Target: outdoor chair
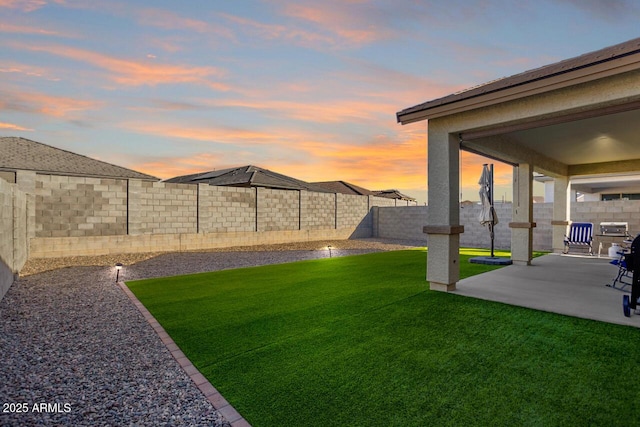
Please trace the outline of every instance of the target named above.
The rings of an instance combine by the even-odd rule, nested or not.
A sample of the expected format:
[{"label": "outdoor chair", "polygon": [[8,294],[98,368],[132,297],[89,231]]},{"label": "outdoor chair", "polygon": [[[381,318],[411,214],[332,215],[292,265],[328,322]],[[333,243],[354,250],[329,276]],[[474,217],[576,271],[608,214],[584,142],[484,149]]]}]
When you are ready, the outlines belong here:
[{"label": "outdoor chair", "polygon": [[570,231],[568,236],[564,235],[564,248],[563,253],[567,254],[572,247],[587,248],[589,255],[593,255],[592,250],[593,227],[593,223],[572,223],[570,226]]},{"label": "outdoor chair", "polygon": [[630,250],[622,250],[617,252],[620,257],[609,262],[611,264],[618,267],[618,272],[616,277],[611,284],[607,284],[607,286],[625,292],[631,292],[625,288],[632,285],[632,278],[633,268],[631,264],[630,254]]},{"label": "outdoor chair", "polygon": [[638,234],[631,245],[629,254],[626,255],[627,269],[632,272],[631,295],[623,295],[623,312],[625,317],[630,317],[632,308],[636,312],[638,301],[640,298],[640,234]]}]

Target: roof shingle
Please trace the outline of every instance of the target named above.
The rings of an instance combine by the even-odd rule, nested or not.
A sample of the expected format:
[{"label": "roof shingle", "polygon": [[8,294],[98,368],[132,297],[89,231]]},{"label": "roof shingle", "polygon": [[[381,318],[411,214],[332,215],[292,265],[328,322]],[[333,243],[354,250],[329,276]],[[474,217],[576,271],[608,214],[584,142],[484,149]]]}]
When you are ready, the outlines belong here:
[{"label": "roof shingle", "polygon": [[158,178],[126,168],[118,166],[31,140],[19,137],[0,137],[0,169],[9,170],[26,170],[61,175],[123,179],[129,178],[158,181]]},{"label": "roof shingle", "polygon": [[164,182],[179,183],[189,183],[193,184],[206,183],[210,185],[219,186],[261,187],[277,189],[302,190],[317,192],[329,192],[322,187],[265,169],[251,165],[239,167],[218,170],[176,177],[167,180]]}]

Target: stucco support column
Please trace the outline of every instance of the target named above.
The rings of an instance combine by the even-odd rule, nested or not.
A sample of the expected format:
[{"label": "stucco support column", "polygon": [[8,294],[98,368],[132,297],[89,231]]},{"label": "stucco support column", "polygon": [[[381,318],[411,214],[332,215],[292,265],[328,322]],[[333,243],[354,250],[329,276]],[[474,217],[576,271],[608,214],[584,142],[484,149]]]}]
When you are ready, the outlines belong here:
[{"label": "stucco support column", "polygon": [[533,221],[533,168],[531,164],[522,163],[513,168],[513,205],[512,222],[508,224],[511,229],[511,250],[513,263],[519,265],[530,265],[532,258],[533,236],[533,229],[536,225]]},{"label": "stucco support column", "polygon": [[426,226],[423,231],[428,235],[427,279],[430,283],[430,289],[441,291],[454,291],[459,277],[459,234],[463,232],[463,228],[459,223],[459,138],[455,135],[451,135],[444,129],[439,129],[436,123],[430,122],[428,134],[428,200],[429,212]]},{"label": "stucco support column", "polygon": [[567,232],[567,228],[570,222],[570,186],[568,177],[560,177],[554,179],[554,195],[552,223],[552,249],[554,253],[561,253],[564,246],[564,237]]}]

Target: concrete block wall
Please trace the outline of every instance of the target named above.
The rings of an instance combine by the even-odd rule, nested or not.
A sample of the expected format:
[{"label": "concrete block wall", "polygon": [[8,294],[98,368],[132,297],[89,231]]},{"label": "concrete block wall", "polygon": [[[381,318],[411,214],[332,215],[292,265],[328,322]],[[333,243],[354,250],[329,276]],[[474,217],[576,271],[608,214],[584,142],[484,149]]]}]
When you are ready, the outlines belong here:
[{"label": "concrete block wall", "polygon": [[257,231],[261,232],[268,231],[275,231],[296,230],[300,230],[300,192],[296,191],[280,190],[264,188],[257,188]]},{"label": "concrete block wall", "polygon": [[[482,206],[477,204],[461,206],[460,213],[460,218],[461,224],[465,226],[464,233],[460,235],[460,242],[461,246],[472,247],[484,247],[489,248],[491,244],[490,233],[488,227],[480,224],[478,218],[482,210]],[[499,222],[494,226],[494,248],[499,249],[509,249],[511,245],[511,229],[507,226],[512,220],[512,204],[496,204],[494,207]]]},{"label": "concrete block wall", "polygon": [[198,231],[202,233],[223,233],[256,232],[256,188],[220,187],[210,186],[206,184],[198,184]]},{"label": "concrete block wall", "polygon": [[428,206],[402,206],[404,207],[384,208],[377,207],[373,209],[374,232],[373,237],[395,239],[422,241],[426,244],[427,236],[423,232],[423,227],[427,224]]},{"label": "concrete block wall", "polygon": [[552,227],[551,223],[553,219],[553,203],[536,203],[533,207],[533,220],[536,224],[536,226],[533,230],[533,250],[552,251]]},{"label": "concrete block wall", "polygon": [[198,186],[192,185],[144,181],[131,179],[129,183],[128,199],[129,225],[129,234],[133,235],[140,234],[166,234],[197,233],[197,198]]},{"label": "concrete block wall", "polygon": [[15,188],[14,187],[13,196],[13,261],[15,273],[19,272],[20,268],[26,263],[29,253],[30,221],[30,216],[32,212],[33,204],[33,197]]},{"label": "concrete block wall", "polygon": [[47,257],[111,254],[125,252],[191,250],[243,245],[280,243],[332,238],[372,237],[372,207],[383,206],[395,207],[396,200],[377,197],[259,188],[221,187],[143,181],[139,180],[112,180],[41,175],[31,172],[17,177],[27,190],[37,194],[31,228],[36,230],[31,241],[31,255],[36,258]]},{"label": "concrete block wall", "polygon": [[119,235],[127,233],[127,181],[123,180],[73,177],[49,175],[34,175],[34,183],[36,199],[36,212],[35,236],[40,237],[73,237]]},{"label": "concrete block wall", "polygon": [[337,194],[337,208],[336,221],[338,229],[353,229],[352,238],[372,236],[372,221],[370,211],[369,200],[369,196],[362,196],[341,194]]},{"label": "concrete block wall", "polygon": [[[592,222],[595,228],[594,235],[594,242],[598,241],[599,226],[601,222],[628,222],[630,235],[634,236],[640,233],[640,201],[627,201],[617,200],[574,203],[571,206],[570,220],[574,222]],[[381,207],[374,210],[374,236],[384,238],[415,240],[423,240],[427,242],[422,230],[427,221],[428,206],[409,206],[392,208]],[[479,224],[478,217],[482,207],[477,204],[461,207],[460,222],[466,230],[460,236],[460,246],[490,248],[490,238],[488,229]],[[552,249],[552,235],[553,203],[548,203],[533,204],[533,216],[536,226],[533,230],[533,249],[548,251]],[[508,226],[512,215],[512,203],[494,205],[499,221],[495,228],[494,248],[499,249],[510,249],[511,241],[511,231]],[[612,241],[603,241],[605,248]]]},{"label": "concrete block wall", "polygon": [[16,173],[11,171],[0,171],[0,179],[1,179],[9,183],[15,183],[16,181]]},{"label": "concrete block wall", "polygon": [[28,241],[29,237],[29,203],[33,202],[30,196],[19,190],[17,185],[11,184],[0,178],[0,299],[4,296],[27,260],[29,249]]},{"label": "concrete block wall", "polygon": [[13,188],[9,183],[0,178],[0,298],[4,296],[14,280],[14,274],[13,270],[14,260],[14,242],[13,219],[14,203],[13,192]]},{"label": "concrete block wall", "polygon": [[330,193],[319,193],[315,192],[301,191],[300,194],[301,199],[300,204],[301,223],[299,227],[303,230],[316,230],[336,228],[336,219],[337,199],[336,194]]},{"label": "concrete block wall", "polygon": [[406,206],[418,206],[417,202],[413,201],[405,200],[394,199],[395,201],[395,206],[401,207]]},{"label": "concrete block wall", "polygon": [[382,197],[373,196],[369,196],[369,206],[372,207],[393,207],[397,206],[396,201],[395,199],[391,199]]},{"label": "concrete block wall", "polygon": [[[426,235],[422,231],[427,222],[428,206],[407,206],[409,207],[381,208],[373,211],[377,216],[375,231],[375,237],[386,238],[423,241],[428,244]],[[464,227],[465,231],[460,236],[460,245],[466,247],[489,248],[491,243],[488,227],[480,225],[478,218],[481,211],[481,206],[476,204],[461,206],[460,215],[460,222]],[[534,250],[551,250],[551,234],[552,204],[534,204],[534,221],[538,223],[533,232],[533,244]],[[496,213],[499,221],[494,230],[494,248],[510,250],[511,242],[511,230],[508,226],[512,215],[512,207],[510,203],[495,205]]]},{"label": "concrete block wall", "polygon": [[577,203],[572,204],[571,209],[571,220],[575,222],[592,222],[597,231],[599,231],[599,226],[601,222],[628,222],[630,234],[634,236],[640,233],[640,200],[615,200],[604,202],[600,201]]}]

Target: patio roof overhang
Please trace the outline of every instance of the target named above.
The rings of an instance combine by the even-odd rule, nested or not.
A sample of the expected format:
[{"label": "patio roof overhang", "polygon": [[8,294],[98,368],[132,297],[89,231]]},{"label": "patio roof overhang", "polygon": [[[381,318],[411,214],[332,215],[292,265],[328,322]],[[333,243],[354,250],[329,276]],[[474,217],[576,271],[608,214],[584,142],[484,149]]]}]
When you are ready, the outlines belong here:
[{"label": "patio roof overhang", "polygon": [[459,242],[458,234],[464,232],[459,223],[459,150],[465,150],[514,165],[514,213],[510,227],[512,231],[512,259],[514,263],[529,265],[532,259],[532,229],[537,226],[532,217],[532,180],[534,171],[556,178],[556,196],[552,222],[554,251],[560,250],[569,220],[568,197],[562,197],[573,177],[636,173],[640,170],[640,38],[483,85],[405,109],[397,113],[397,121],[403,125],[428,119],[428,156],[429,214],[425,231],[428,235],[430,254],[427,272],[432,289],[451,291],[459,277],[457,253]]},{"label": "patio roof overhang", "polygon": [[[575,176],[634,172],[640,169],[640,38],[483,85],[405,109],[397,113],[398,123],[406,124],[424,120],[434,121],[445,118],[471,116],[472,111],[504,111],[500,106],[511,106],[521,107],[526,100],[549,98],[548,94],[557,94],[558,101],[542,109],[530,108],[531,114],[503,114],[474,127],[473,120],[457,125],[462,149],[512,164],[533,163],[538,171],[553,176]],[[588,95],[582,100],[575,96],[581,91]],[[573,97],[573,102],[567,102],[569,97]]]}]

